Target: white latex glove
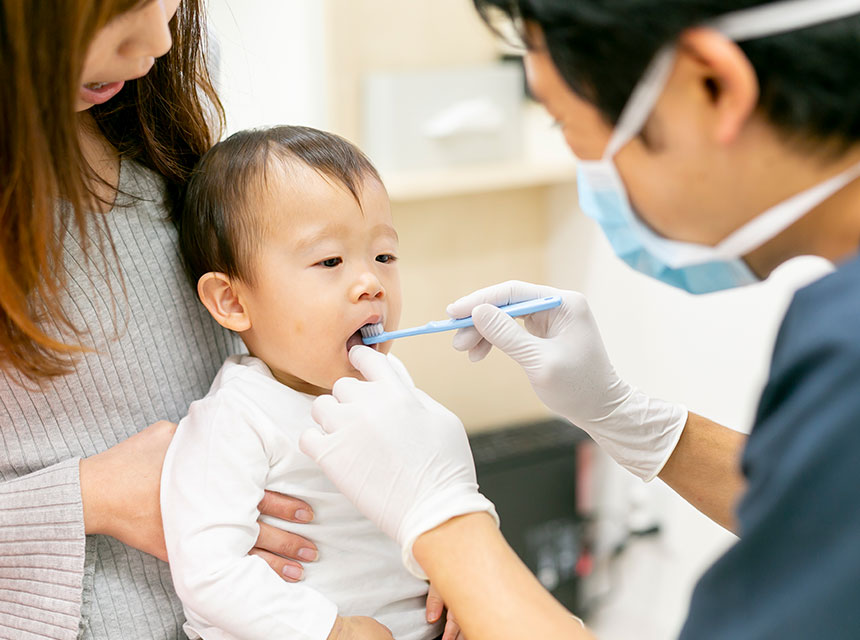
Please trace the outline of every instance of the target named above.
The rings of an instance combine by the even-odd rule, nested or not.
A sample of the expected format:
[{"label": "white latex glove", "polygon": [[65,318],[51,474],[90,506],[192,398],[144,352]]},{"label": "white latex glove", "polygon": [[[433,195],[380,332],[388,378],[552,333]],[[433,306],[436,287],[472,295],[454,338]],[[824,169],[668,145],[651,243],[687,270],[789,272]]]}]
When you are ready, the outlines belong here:
[{"label": "white latex glove", "polygon": [[[658,474],[676,446],[687,419],[687,411],[685,407],[649,397],[622,380],[611,365],[595,322],[584,296],[578,293],[516,281],[511,281],[473,292],[448,306],[450,317],[474,316],[475,326],[458,331],[453,340],[454,349],[469,352],[471,361],[481,360],[494,345],[515,360],[524,370],[534,390],[548,408],[566,418],[585,431],[617,462],[645,481],[651,480]],[[562,298],[562,306],[525,317],[524,327],[496,307],[537,298],[556,295]]]},{"label": "white latex glove", "polygon": [[472,455],[463,425],[455,415],[401,378],[386,356],[360,344],[349,351],[349,359],[367,381],[344,377],[336,382],[331,394],[318,397],[313,403],[312,416],[323,430],[309,429],[300,438],[300,449],[315,461],[343,494],[347,496],[365,516],[401,545],[404,564],[411,573],[423,579],[427,577],[412,555],[412,546],[419,536],[454,517],[478,511],[487,511],[499,522],[493,504],[479,493]]}]

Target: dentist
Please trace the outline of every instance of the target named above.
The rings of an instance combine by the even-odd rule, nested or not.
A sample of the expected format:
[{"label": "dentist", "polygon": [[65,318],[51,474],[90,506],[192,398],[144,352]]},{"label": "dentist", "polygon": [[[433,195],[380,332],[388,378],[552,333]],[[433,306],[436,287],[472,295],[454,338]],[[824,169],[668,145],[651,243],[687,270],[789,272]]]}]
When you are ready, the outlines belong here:
[{"label": "dentist", "polygon": [[[475,328],[459,332],[453,345],[478,361],[495,345],[519,363],[544,404],[589,433],[617,462],[647,482],[658,476],[703,512],[740,535],[739,541],[700,579],[681,638],[850,638],[860,629],[860,496],[860,258],[860,82],[860,0],[671,0],[474,0],[489,24],[494,10],[513,20],[528,46],[526,65],[532,91],[560,123],[569,147],[580,159],[578,184],[582,209],[600,224],[618,255],[633,268],[697,294],[758,282],[785,260],[804,253],[825,256],[837,265],[835,272],[797,293],[780,330],[769,377],[749,439],[672,403],[649,397],[619,378],[607,357],[588,305],[581,295],[513,281],[472,293],[449,306],[451,316],[475,315]],[[314,405],[321,429],[305,432],[301,445],[362,511],[402,545],[406,566],[432,579],[470,640],[587,638],[591,636],[536,581],[503,540],[477,487],[473,464],[461,423],[455,416],[403,382],[378,353],[356,346],[349,355],[366,380],[343,379]],[[491,306],[550,294],[562,295],[563,306],[528,317],[524,328]]]}]

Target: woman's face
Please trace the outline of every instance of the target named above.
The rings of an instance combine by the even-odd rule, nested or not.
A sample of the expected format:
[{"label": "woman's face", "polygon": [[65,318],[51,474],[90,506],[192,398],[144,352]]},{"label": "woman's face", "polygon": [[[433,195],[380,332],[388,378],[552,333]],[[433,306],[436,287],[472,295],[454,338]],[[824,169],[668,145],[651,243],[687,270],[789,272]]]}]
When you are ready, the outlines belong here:
[{"label": "woman's face", "polygon": [[76,105],[76,111],[83,111],[94,105],[103,103],[115,96],[122,89],[124,82],[144,76],[151,68],[155,59],[167,53],[172,44],[168,23],[176,13],[180,0],[149,0],[128,11],[117,16],[97,32],[89,46],[84,64]]}]

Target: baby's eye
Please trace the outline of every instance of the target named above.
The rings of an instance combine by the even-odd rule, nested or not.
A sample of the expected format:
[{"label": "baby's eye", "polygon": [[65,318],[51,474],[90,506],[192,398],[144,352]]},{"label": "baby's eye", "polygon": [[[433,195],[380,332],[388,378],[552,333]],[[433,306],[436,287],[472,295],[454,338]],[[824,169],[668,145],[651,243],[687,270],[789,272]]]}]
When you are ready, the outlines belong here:
[{"label": "baby's eye", "polygon": [[391,254],[381,254],[376,257],[376,261],[386,264],[387,263],[395,261],[397,257]]},{"label": "baby's eye", "polygon": [[331,257],[333,258],[328,258],[318,263],[320,265],[329,268],[333,268],[337,266],[342,263],[342,259],[339,257]]}]

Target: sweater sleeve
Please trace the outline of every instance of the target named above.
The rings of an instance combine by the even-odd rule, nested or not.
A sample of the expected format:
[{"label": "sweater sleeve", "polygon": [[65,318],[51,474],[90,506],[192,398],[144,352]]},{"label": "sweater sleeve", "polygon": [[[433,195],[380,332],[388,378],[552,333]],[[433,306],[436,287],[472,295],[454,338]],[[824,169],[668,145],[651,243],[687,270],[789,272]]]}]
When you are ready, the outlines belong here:
[{"label": "sweater sleeve", "polygon": [[26,640],[40,638],[72,640],[78,636],[85,552],[85,537],[79,475],[79,458],[74,458],[0,484],[0,636]]},{"label": "sweater sleeve", "polygon": [[162,474],[161,499],[166,545],[175,588],[183,603],[189,627],[205,638],[259,640],[287,637],[297,640],[326,640],[338,614],[335,604],[315,590],[301,583],[286,583],[261,557],[248,555],[255,544],[259,531],[257,506],[263,497],[270,464],[265,432],[222,399],[210,397],[192,404],[188,416],[181,421],[167,454]]}]

